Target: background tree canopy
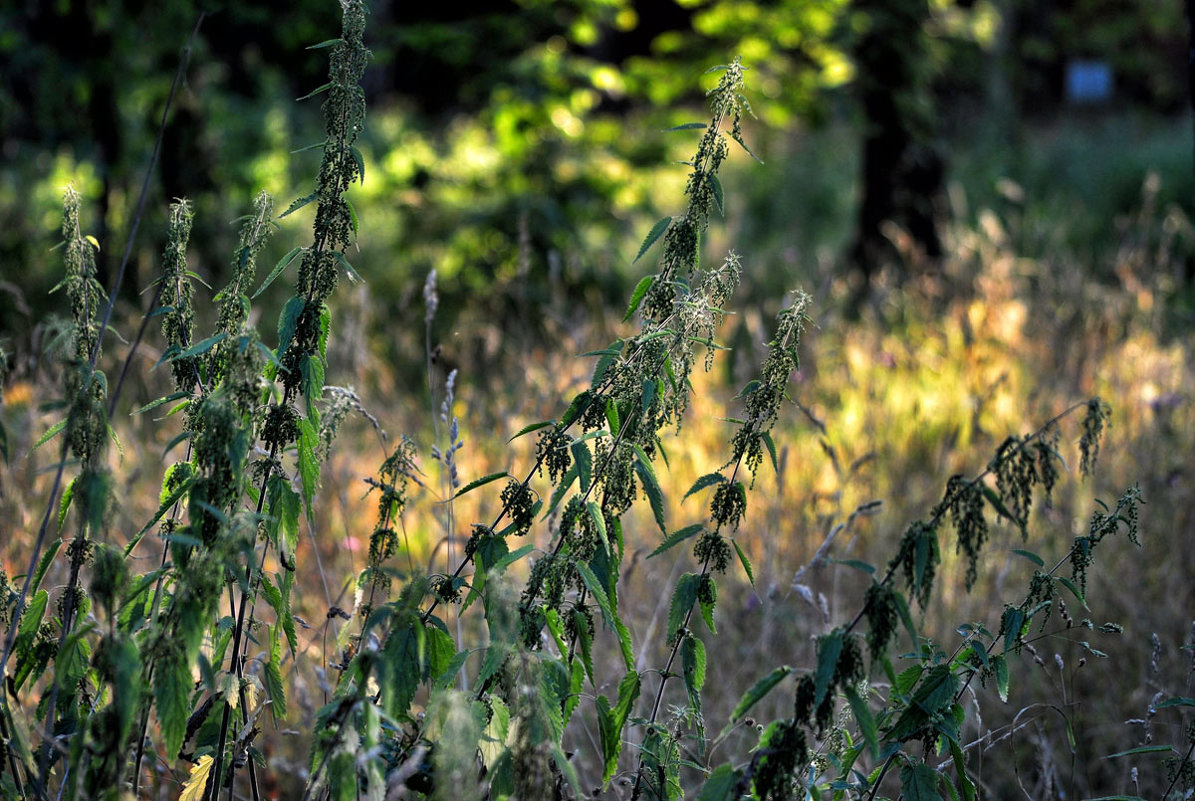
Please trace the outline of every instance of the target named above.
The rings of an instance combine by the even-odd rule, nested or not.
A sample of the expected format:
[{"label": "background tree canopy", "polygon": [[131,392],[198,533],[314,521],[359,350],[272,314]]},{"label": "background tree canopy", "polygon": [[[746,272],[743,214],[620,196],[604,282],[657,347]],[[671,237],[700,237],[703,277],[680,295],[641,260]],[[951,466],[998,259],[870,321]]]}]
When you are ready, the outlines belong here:
[{"label": "background tree canopy", "polygon": [[[1062,2],[912,0],[894,4],[830,0],[666,2],[525,0],[442,4],[374,3],[369,35],[374,57],[366,82],[373,122],[368,131],[366,193],[389,201],[362,221],[367,246],[387,268],[369,277],[375,295],[401,309],[430,268],[439,270],[450,315],[464,295],[486,291],[487,314],[516,311],[504,286],[519,282],[518,303],[548,302],[552,288],[608,300],[621,298],[627,257],[648,221],[671,210],[654,206],[656,191],[680,174],[661,165],[684,156],[663,128],[690,121],[681,109],[701,101],[690,76],[737,55],[752,69],[753,140],[762,159],[788,154],[798,133],[846,122],[855,143],[837,151],[839,179],[817,203],[773,202],[803,179],[798,164],[777,176],[737,227],[761,220],[771,239],[791,232],[801,253],[826,244],[867,275],[902,258],[880,228],[894,219],[931,258],[945,205],[940,194],[960,164],[951,155],[968,136],[1016,144],[1024,122],[1071,113],[1064,99],[1066,65],[1074,58],[1102,58],[1114,69],[1117,104],[1170,113],[1182,109],[1184,40],[1178,0],[1137,8],[1094,0]],[[0,174],[0,260],[39,276],[23,285],[18,308],[0,328],[7,337],[28,329],[54,279],[41,265],[62,185],[73,179],[97,215],[103,279],[117,259],[179,50],[197,15],[194,4],[107,1],[16,4],[0,11],[0,139],[5,165]],[[303,96],[320,84],[320,53],[303,47],[335,24],[336,5],[305,0],[286,4],[207,3],[186,83],[173,112],[149,209],[184,195],[195,203],[205,276],[219,280],[234,231],[222,223],[243,213],[241,201],[262,187],[288,197],[313,154],[284,155],[317,141],[317,100],[296,107],[277,98]],[[138,244],[126,299],[142,290],[164,236],[164,218],[154,214]],[[1135,181],[1123,202],[1136,199]]]}]

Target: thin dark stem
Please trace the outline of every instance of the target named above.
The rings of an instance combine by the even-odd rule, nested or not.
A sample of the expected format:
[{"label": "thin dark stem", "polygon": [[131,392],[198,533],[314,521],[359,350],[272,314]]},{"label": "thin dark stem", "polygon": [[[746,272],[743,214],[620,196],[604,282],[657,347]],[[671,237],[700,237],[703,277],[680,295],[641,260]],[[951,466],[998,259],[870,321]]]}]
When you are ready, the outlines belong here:
[{"label": "thin dark stem", "polygon": [[[190,59],[192,45],[206,16],[206,12],[200,11],[180,58],[180,62],[163,109],[155,143],[145,175],[132,225],[126,240],[125,250],[107,303],[95,346],[90,358],[90,366],[94,369],[104,333],[107,329],[125,274],[135,239],[142,219],[152,177],[159,158],[168,116],[178,88],[182,82]],[[132,345],[125,365],[131,360],[140,340],[140,336]],[[116,392],[110,400],[110,409],[114,409],[120,388],[119,383]],[[125,375],[122,370],[121,381]]]}]

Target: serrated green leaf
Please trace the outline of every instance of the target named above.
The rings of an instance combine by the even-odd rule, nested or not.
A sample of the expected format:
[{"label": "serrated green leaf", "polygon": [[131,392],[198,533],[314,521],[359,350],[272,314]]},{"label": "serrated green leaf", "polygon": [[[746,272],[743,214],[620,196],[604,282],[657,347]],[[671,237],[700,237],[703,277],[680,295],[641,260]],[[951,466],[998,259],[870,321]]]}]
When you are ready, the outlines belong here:
[{"label": "serrated green leaf", "polygon": [[580,484],[581,493],[589,493],[592,480],[593,460],[592,453],[584,440],[573,441],[570,447]]},{"label": "serrated green leaf", "polygon": [[942,801],[942,797],[938,792],[938,786],[941,780],[941,775],[930,766],[922,762],[911,764],[906,763],[901,767],[900,776],[902,792],[906,801]]},{"label": "serrated green leaf", "polygon": [[702,582],[702,577],[695,573],[686,573],[679,580],[674,590],[669,609],[666,637],[667,642],[672,643],[680,633],[698,596],[698,590]]},{"label": "serrated green leaf", "polygon": [[1015,516],[1007,508],[998,494],[989,487],[983,486],[982,491],[987,501],[998,514],[1019,526],[1022,526],[1022,521]]},{"label": "serrated green leaf", "polygon": [[[329,82],[318,87],[307,94],[300,97],[296,98],[296,102],[311,98],[326,91],[332,87],[333,83]],[[292,210],[289,210],[281,216],[285,216]]]},{"label": "serrated green leaf", "polygon": [[265,664],[264,683],[267,695],[271,703],[270,709],[275,721],[285,719],[287,712],[287,700],[281,670],[281,643],[277,626],[268,626],[270,659]]},{"label": "serrated green leaf", "polygon": [[640,279],[633,292],[622,322],[628,322],[638,309],[644,297],[654,282],[656,276],[650,275]]},{"label": "serrated green leaf", "polygon": [[730,763],[724,763],[710,773],[696,801],[736,801],[740,796],[737,789],[740,779],[740,775]]},{"label": "serrated green leaf", "polygon": [[704,686],[706,679],[707,657],[704,642],[698,638],[690,635],[685,637],[681,647],[682,665],[682,672],[689,701],[689,707],[699,720],[702,714],[701,692]]},{"label": "serrated green leaf", "polygon": [[775,668],[768,674],[756,682],[742,697],[732,713],[730,720],[732,724],[739,722],[746,712],[794,671],[791,667],[784,665]]},{"label": "serrated green leaf", "polygon": [[713,194],[717,210],[720,214],[725,215],[724,202],[724,194],[722,186],[716,174],[710,171],[706,176]]},{"label": "serrated green leaf", "polygon": [[22,613],[12,651],[16,659],[12,684],[14,691],[19,691],[27,678],[32,675],[40,674],[48,663],[49,654],[39,649],[33,648],[33,644],[47,608],[48,594],[45,590],[37,590]]},{"label": "serrated green leaf", "polygon": [[364,183],[365,169],[363,156],[360,151],[356,146],[350,146],[350,152],[356,164],[358,173],[359,182],[363,185]]},{"label": "serrated green leaf", "polygon": [[593,523],[595,531],[597,532],[607,553],[610,553],[610,543],[607,531],[606,523],[604,514],[596,501],[591,500],[586,502],[586,508]]},{"label": "serrated green leaf", "polygon": [[754,576],[752,566],[750,561],[736,540],[731,539],[732,543],[734,547],[739,560],[749,580],[750,584],[754,587]]},{"label": "serrated green leaf", "polygon": [[728,480],[721,472],[712,472],[704,475],[695,481],[693,485],[683,497],[682,502],[695,493],[707,488],[716,484],[724,483]]},{"label": "serrated green leaf", "polygon": [[876,571],[876,567],[869,563],[861,560],[853,559],[831,559],[826,560],[832,564],[837,564],[853,568],[869,575],[874,575]]},{"label": "serrated green leaf", "polygon": [[665,539],[647,558],[652,558],[670,549],[681,542],[692,537],[705,529],[703,524],[692,524],[674,532]]},{"label": "serrated green leaf", "polygon": [[1044,567],[1044,560],[1039,556],[1037,554],[1027,550],[1021,549],[1012,549],[1012,553],[1018,554],[1032,562],[1039,567]]},{"label": "serrated green leaf", "polygon": [[814,707],[820,705],[831,688],[844,641],[844,636],[842,630],[835,630],[820,638],[817,647],[817,668],[815,676],[815,690]]},{"label": "serrated green leaf", "polygon": [[507,471],[501,471],[492,473],[472,481],[454,495],[454,499],[459,498],[471,491],[499,479],[510,476]]},{"label": "serrated green leaf", "polygon": [[866,701],[852,685],[844,688],[845,694],[855,719],[858,724],[865,743],[873,758],[878,760],[879,748],[877,723]]},{"label": "serrated green leaf", "polygon": [[644,240],[637,254],[632,263],[637,262],[665,232],[672,222],[673,217],[664,217],[656,222]]},{"label": "serrated green leaf", "polygon": [[624,661],[629,670],[634,664],[634,656],[628,629],[619,617],[610,597],[607,593],[605,588],[588,564],[577,563],[577,571],[581,576],[583,582],[598,605],[607,627],[614,631],[618,638]]},{"label": "serrated green leaf", "polygon": [[492,572],[499,572],[503,571],[510,565],[520,560],[533,551],[536,546],[532,543],[528,543],[515,550],[506,553],[496,560],[488,569]]},{"label": "serrated green leaf", "polygon": [[319,43],[307,47],[306,50],[313,50],[325,48],[345,42],[342,38],[338,37],[323,41]]},{"label": "serrated green leaf", "polygon": [[1159,709],[1182,706],[1195,706],[1195,698],[1189,697],[1171,697],[1157,704],[1154,708]]},{"label": "serrated green leaf", "polygon": [[579,609],[573,608],[571,612],[574,623],[574,629],[577,633],[577,641],[582,663],[586,674],[591,684],[596,686],[595,673],[592,652],[592,639],[586,619]]},{"label": "serrated green leaf", "polygon": [[966,772],[966,764],[965,755],[961,746],[956,739],[949,740],[952,757],[959,783],[963,791],[963,801],[978,801],[978,790]]},{"label": "serrated green leaf", "polygon": [[650,462],[640,446],[636,443],[637,458],[635,462],[635,469],[640,479],[644,492],[647,496],[656,522],[662,533],[666,533],[664,501],[664,496]]},{"label": "serrated green leaf", "polygon": [[426,630],[416,615],[405,615],[394,623],[383,649],[382,670],[379,682],[383,706],[387,714],[394,719],[405,716],[420,684],[423,672]]},{"label": "serrated green leaf", "polygon": [[149,403],[130,413],[130,416],[138,415],[156,408],[161,405],[181,399],[189,397],[189,393],[185,391],[178,391],[170,395],[159,398]]},{"label": "serrated green leaf", "polygon": [[587,409],[592,399],[592,394],[589,390],[585,390],[574,397],[561,419],[560,426],[565,429],[578,419]]},{"label": "serrated green leaf", "polygon": [[769,431],[761,431],[760,438],[764,444],[768,452],[774,470],[778,475],[779,471],[777,449],[775,443]]},{"label": "serrated green leaf", "polygon": [[67,424],[67,420],[62,420],[55,424],[31,447],[30,452],[35,451],[51,439],[64,430]]},{"label": "serrated green leaf", "polygon": [[701,122],[691,122],[667,128],[661,130],[664,132],[672,132],[705,129],[708,127],[707,123]]},{"label": "serrated green leaf", "polygon": [[309,420],[300,417],[298,423],[300,434],[297,446],[299,471],[305,510],[309,519],[313,519],[313,505],[320,478],[320,467],[315,452],[318,441],[318,432]]},{"label": "serrated green leaf", "polygon": [[187,719],[190,713],[189,696],[193,681],[185,655],[181,649],[168,649],[158,658],[153,676],[155,701],[155,707],[162,733],[162,748],[166,754],[177,755],[185,734]]},{"label": "serrated green leaf", "polygon": [[[269,287],[294,259],[300,253],[305,249],[301,246],[296,246],[280,259],[262,283],[251,297],[251,300],[256,298]],[[296,206],[286,212],[285,216],[301,206]],[[312,200],[315,196],[310,196]]]},{"label": "serrated green leaf", "polygon": [[1089,609],[1083,594],[1070,578],[1063,577],[1055,577],[1056,580],[1068,589],[1081,604],[1084,609]]},{"label": "serrated green leaf", "polygon": [[59,506],[58,519],[58,526],[60,532],[62,528],[68,511],[74,496],[74,491],[78,477],[70,480],[63,491]]},{"label": "serrated green leaf", "polygon": [[530,424],[521,429],[515,434],[508,439],[508,443],[525,435],[534,431],[550,426],[554,426],[554,421],[549,420]]}]

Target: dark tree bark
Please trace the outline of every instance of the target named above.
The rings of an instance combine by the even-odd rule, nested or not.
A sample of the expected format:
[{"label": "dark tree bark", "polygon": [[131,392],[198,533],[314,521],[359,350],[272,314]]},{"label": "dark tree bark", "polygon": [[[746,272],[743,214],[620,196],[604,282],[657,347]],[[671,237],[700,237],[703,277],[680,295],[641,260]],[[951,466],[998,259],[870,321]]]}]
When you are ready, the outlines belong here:
[{"label": "dark tree bark", "polygon": [[859,98],[865,125],[861,178],[862,192],[851,259],[862,280],[855,302],[865,297],[874,278],[885,268],[893,268],[899,281],[907,274],[906,259],[884,231],[889,222],[894,223],[909,236],[914,251],[933,262],[943,254],[938,228],[945,171],[944,161],[932,144],[934,113],[928,83],[928,61],[923,27],[930,13],[927,0],[857,0],[855,8],[865,21],[865,29],[855,45]]}]

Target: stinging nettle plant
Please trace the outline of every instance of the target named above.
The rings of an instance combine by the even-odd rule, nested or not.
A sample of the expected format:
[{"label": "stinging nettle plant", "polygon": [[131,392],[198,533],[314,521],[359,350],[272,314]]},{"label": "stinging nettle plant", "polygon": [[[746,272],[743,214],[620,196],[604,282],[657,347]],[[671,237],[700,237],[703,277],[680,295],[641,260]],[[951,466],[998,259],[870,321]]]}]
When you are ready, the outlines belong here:
[{"label": "stinging nettle plant", "polygon": [[[328,603],[328,619],[346,620],[325,652],[326,698],[310,723],[305,798],[543,798],[614,794],[636,798],[875,798],[891,773],[906,798],[978,797],[969,769],[962,694],[977,679],[1008,698],[1009,662],[1047,633],[1067,594],[1085,606],[1086,578],[1097,545],[1118,532],[1137,539],[1137,489],[1093,515],[1089,528],[1052,567],[1031,550],[1018,551],[1038,567],[1023,597],[987,623],[968,624],[962,644],[948,649],[918,630],[909,606],[931,604],[946,529],[953,526],[970,590],[991,525],[1002,519],[1028,538],[1038,495],[1047,501],[1059,477],[1061,423],[1082,411],[1081,472],[1093,469],[1109,409],[1098,399],[1074,406],[1028,436],[1007,438],[980,475],[948,479],[942,501],[907,529],[885,569],[857,562],[868,586],[854,617],[819,636],[812,670],[767,666],[712,737],[703,700],[710,648],[715,649],[719,578],[736,565],[754,582],[748,547],[736,539],[760,468],[779,465],[771,432],[783,409],[811,300],[797,292],[778,315],[760,375],[741,390],[726,463],[699,478],[683,496],[709,494],[702,519],[670,529],[659,471],[666,431],[680,432],[698,359],[708,371],[719,347],[715,338],[740,276],[738,254],[703,268],[702,242],[712,212],[725,206],[718,171],[742,133],[744,67],[737,61],[718,67],[709,122],[677,126],[702,133],[689,167],[684,211],[653,226],[635,260],[661,242],[657,270],[636,284],[623,323],[638,319],[637,331],[585,356],[596,360],[589,386],[567,402],[558,418],[527,425],[511,439],[536,434],[534,460],[519,476],[500,471],[462,485],[454,453],[462,446],[449,377],[441,419],[450,426],[447,447],[432,452],[443,467],[448,542],[463,541],[442,572],[419,572],[400,533],[412,483],[423,486],[414,442],[401,438],[366,482],[377,503],[366,565],[353,579],[356,599],[350,612]],[[290,250],[255,288],[257,256],[274,229],[273,200],[263,192],[243,220],[228,284],[214,294],[215,324],[209,336],[196,336],[196,277],[185,260],[193,215],[186,200],[172,204],[156,304],[173,390],[136,413],[166,407],[181,420],[154,512],[132,539],[110,529],[108,512],[120,499],[106,459],[111,399],[100,363],[108,302],[95,278],[94,240],[81,234],[79,197],[69,189],[64,200],[65,292],[73,311],[69,343],[64,345],[62,415],[37,446],[62,436],[56,476],[26,575],[4,579],[4,689],[0,720],[0,795],[7,797],[119,798],[180,793],[185,799],[262,798],[265,774],[279,772],[257,745],[292,712],[286,676],[306,655],[293,608],[307,567],[297,557],[301,531],[312,533],[322,467],[347,416],[360,413],[382,432],[352,389],[326,386],[331,297],[341,273],[359,279],[346,254],[358,230],[348,191],[365,173],[355,142],[364,125],[365,6],[345,0],[341,36],[315,46],[329,52],[322,159],[314,191],[292,203],[280,217],[315,203],[313,239]],[[636,641],[619,602],[628,544],[647,542],[655,557],[684,545],[693,564],[670,589],[661,642]],[[746,714],[791,677],[792,714],[756,725],[754,744],[714,765],[714,748],[751,732]],[[279,312],[275,346],[253,327],[252,303],[295,264],[295,290]],[[495,491],[485,519],[460,532],[450,503],[469,493]],[[433,275],[426,285],[428,335],[437,300]],[[59,588],[43,580],[64,561],[66,580]]]}]

